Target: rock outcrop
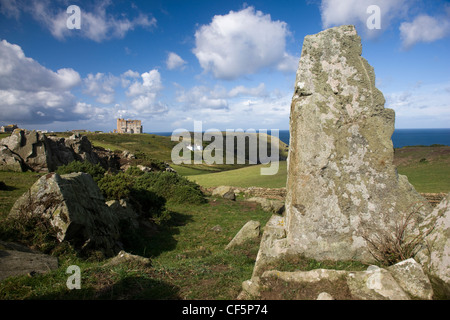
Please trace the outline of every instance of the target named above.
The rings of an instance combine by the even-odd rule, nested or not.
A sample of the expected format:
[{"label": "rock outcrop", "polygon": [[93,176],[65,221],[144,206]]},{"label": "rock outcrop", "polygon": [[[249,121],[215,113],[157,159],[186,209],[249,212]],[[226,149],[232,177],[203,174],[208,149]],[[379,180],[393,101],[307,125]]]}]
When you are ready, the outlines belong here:
[{"label": "rock outcrop", "polygon": [[4,170],[21,171],[30,170],[38,172],[51,172],[56,170],[58,166],[67,164],[75,160],[82,161],[87,161],[96,164],[100,162],[100,158],[94,150],[90,142],[86,136],[75,134],[68,138],[49,137],[40,132],[17,129],[8,137],[0,140],[0,170]]},{"label": "rock outcrop", "polygon": [[[68,241],[80,250],[95,250],[103,252],[105,256],[112,256],[118,253],[122,248],[120,241],[120,215],[115,213],[106,203],[101,192],[90,175],[83,173],[74,173],[61,176],[55,173],[51,173],[42,177],[22,196],[16,202],[10,212],[9,217],[13,218],[21,215],[26,217],[28,215],[40,216],[44,219],[49,219],[52,226],[56,228],[58,241]],[[126,219],[130,217],[125,214]]]}]

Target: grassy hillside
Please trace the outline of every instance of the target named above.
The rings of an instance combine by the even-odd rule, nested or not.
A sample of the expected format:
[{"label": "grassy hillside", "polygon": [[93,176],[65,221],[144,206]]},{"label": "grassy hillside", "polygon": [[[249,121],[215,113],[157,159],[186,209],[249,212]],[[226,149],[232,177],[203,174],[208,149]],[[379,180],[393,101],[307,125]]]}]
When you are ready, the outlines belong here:
[{"label": "grassy hillside", "polygon": [[[428,147],[420,146],[418,147],[406,147],[395,150],[394,163],[397,167],[399,174],[406,175],[417,191],[425,193],[431,193],[450,192],[450,146],[432,146]],[[287,166],[285,161],[281,161],[278,174],[273,176],[261,176],[259,170],[261,165],[248,167],[225,172],[202,174],[187,173],[188,178],[205,187],[211,187],[221,185],[230,185],[238,187],[247,187],[251,186],[279,188],[285,186],[287,175]]]},{"label": "grassy hillside", "polygon": [[286,186],[287,170],[287,161],[280,161],[278,173],[274,175],[261,175],[260,171],[262,167],[268,167],[271,165],[256,165],[234,170],[206,174],[192,175],[186,177],[204,187],[212,187],[222,185],[227,185],[239,187],[253,187],[280,188]]},{"label": "grassy hillside", "polygon": [[413,147],[406,147],[395,150],[394,164],[396,165],[399,173],[407,176],[411,184],[413,184],[417,191],[425,193],[429,193],[450,192],[450,146],[432,146],[428,147],[418,146]]}]

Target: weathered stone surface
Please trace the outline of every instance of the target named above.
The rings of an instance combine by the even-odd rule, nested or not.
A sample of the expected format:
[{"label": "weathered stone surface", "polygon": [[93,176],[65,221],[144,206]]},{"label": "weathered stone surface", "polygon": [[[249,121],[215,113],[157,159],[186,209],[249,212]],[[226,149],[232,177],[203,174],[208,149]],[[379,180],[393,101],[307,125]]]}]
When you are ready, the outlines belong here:
[{"label": "weathered stone surface", "polygon": [[390,273],[385,269],[376,267],[374,268],[370,268],[366,271],[362,272],[349,272],[347,279],[347,283],[353,296],[358,299],[365,300],[410,300],[410,298],[403,290]]},{"label": "weathered stone surface", "polygon": [[281,216],[277,215],[272,215],[268,222],[267,222],[263,232],[259,250],[256,259],[252,277],[259,276],[263,267],[267,264],[279,258],[286,253],[287,246],[286,235],[285,222],[285,218]]},{"label": "weathered stone surface", "polygon": [[[10,159],[9,153],[13,153],[15,158],[21,159],[22,166],[21,167],[22,171],[29,170],[40,172],[48,172],[55,171],[58,166],[67,164],[75,160],[82,161],[87,161],[95,164],[101,162],[98,156],[94,151],[91,144],[86,136],[75,134],[68,138],[47,137],[46,135],[35,131],[29,131],[20,129],[16,129],[9,137],[0,140],[0,145],[3,149],[0,153],[0,170],[11,170],[10,165],[3,163]],[[18,170],[16,165],[14,171]]]},{"label": "weathered stone surface", "polygon": [[262,197],[252,197],[245,200],[247,201],[256,202],[260,204],[263,210],[269,212],[276,214],[282,214],[284,211],[284,201],[279,200],[269,199]]},{"label": "weathered stone surface", "polygon": [[319,294],[316,300],[335,300],[330,294],[326,292],[323,292]]},{"label": "weathered stone surface", "polygon": [[13,217],[20,215],[31,215],[40,216],[50,220],[51,225],[57,228],[57,237],[59,241],[69,241],[77,248],[89,250],[93,249],[102,251],[107,256],[112,256],[121,250],[119,239],[119,219],[105,203],[102,193],[89,174],[81,173],[74,173],[61,176],[55,173],[51,173],[42,177],[22,196],[16,201],[8,216]]},{"label": "weathered stone surface", "polygon": [[229,186],[218,186],[220,187],[216,187],[212,192],[213,197],[214,196],[218,196],[223,198],[231,200],[235,200],[236,197],[234,192],[233,187]]},{"label": "weathered stone surface", "polygon": [[20,157],[20,156],[14,153],[5,146],[0,146],[0,170],[3,171],[7,171],[22,172],[26,170],[26,166],[24,165],[23,161]]},{"label": "weathered stone surface", "polygon": [[[411,296],[406,293],[389,270],[384,269],[376,266],[371,266],[365,271],[346,271],[340,270],[318,269],[307,271],[298,271],[286,272],[275,270],[269,270],[264,272],[259,276],[255,276],[248,280],[243,282],[239,299],[250,299],[261,298],[267,290],[270,293],[274,280],[283,281],[292,291],[296,289],[309,292],[313,292],[325,284],[326,284],[335,291],[336,297],[331,297],[329,293],[320,295],[320,299],[344,299],[367,300],[410,300]],[[304,299],[315,299],[317,296],[311,296]],[[415,295],[412,297],[416,298],[419,296]]]},{"label": "weathered stone surface", "polygon": [[429,279],[424,272],[420,264],[411,258],[398,263],[394,265],[387,268],[387,269],[391,274],[403,290],[411,296],[414,297],[425,300],[431,300],[433,297],[433,290]]},{"label": "weathered stone surface", "polygon": [[130,203],[124,199],[119,200],[121,201],[116,200],[112,200],[105,203],[110,208],[112,212],[120,221],[124,221],[127,225],[133,229],[139,229],[139,216],[134,209]]},{"label": "weathered stone surface", "polygon": [[151,266],[151,259],[143,257],[138,255],[134,255],[126,252],[122,250],[114,257],[109,260],[104,266],[114,266],[119,265],[125,263],[134,263],[138,264],[142,266]]},{"label": "weathered stone surface", "polygon": [[[374,260],[363,237],[364,233],[372,234],[378,230],[390,232],[415,203],[425,201],[414,189],[405,176],[398,175],[393,163],[393,147],[391,136],[394,130],[394,110],[384,108],[385,98],[375,86],[374,70],[361,55],[362,50],[360,38],[353,26],[343,26],[326,30],[317,34],[305,37],[296,80],[295,91],[292,101],[290,124],[290,148],[289,152],[286,205],[286,223],[287,251],[291,254],[300,254],[320,260],[328,259],[343,260],[354,259],[367,262]],[[417,214],[416,221],[420,222],[432,209],[427,202]]]},{"label": "weathered stone surface", "polygon": [[58,259],[55,257],[40,253],[18,244],[4,242],[0,240],[0,281],[1,281],[9,277],[30,274],[28,275],[37,274],[43,274],[58,268]]},{"label": "weathered stone surface", "polygon": [[260,222],[258,221],[251,220],[246,223],[230,242],[226,247],[226,249],[229,249],[237,245],[243,244],[245,242],[252,239],[258,238],[260,234]]},{"label": "weathered stone surface", "polygon": [[423,232],[427,232],[431,228],[432,231],[425,237],[426,248],[418,254],[418,261],[423,265],[425,270],[432,276],[436,285],[440,286],[443,293],[448,298],[450,298],[450,192],[435,208],[424,224],[425,226]]}]

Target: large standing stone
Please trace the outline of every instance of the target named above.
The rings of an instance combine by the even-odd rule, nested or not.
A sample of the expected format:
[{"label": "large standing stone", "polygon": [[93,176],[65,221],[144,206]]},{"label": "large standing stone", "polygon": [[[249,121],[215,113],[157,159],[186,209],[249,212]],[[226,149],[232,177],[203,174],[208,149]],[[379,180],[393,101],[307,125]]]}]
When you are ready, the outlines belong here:
[{"label": "large standing stone", "polygon": [[16,202],[10,212],[9,217],[25,216],[30,215],[41,216],[45,219],[49,219],[52,226],[57,229],[57,237],[59,241],[69,241],[77,248],[88,250],[100,250],[107,256],[115,255],[121,248],[120,240],[119,217],[105,203],[102,193],[89,174],[81,173],[74,173],[61,176],[55,173],[51,173],[42,177],[22,196]]},{"label": "large standing stone", "polygon": [[[384,108],[385,100],[382,93],[376,88],[374,70],[361,55],[362,49],[360,38],[353,26],[341,26],[305,37],[291,107],[286,209],[286,253],[300,254],[320,260],[324,259],[374,261],[363,235],[381,231],[390,233],[411,209],[415,203],[425,201],[414,189],[405,176],[398,175],[393,163],[394,152],[391,137],[394,130],[394,110]],[[425,202],[415,218],[419,223],[432,208]]]}]

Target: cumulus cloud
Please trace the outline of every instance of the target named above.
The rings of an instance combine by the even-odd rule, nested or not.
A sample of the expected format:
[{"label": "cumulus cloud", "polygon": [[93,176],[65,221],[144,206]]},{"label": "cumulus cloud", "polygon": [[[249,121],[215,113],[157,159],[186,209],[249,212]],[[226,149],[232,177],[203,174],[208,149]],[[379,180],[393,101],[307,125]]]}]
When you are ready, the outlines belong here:
[{"label": "cumulus cloud", "polygon": [[187,62],[183,60],[180,56],[175,53],[171,52],[169,52],[166,62],[166,65],[169,70],[179,69],[177,68],[183,69],[185,65]]},{"label": "cumulus cloud", "polygon": [[[148,72],[142,73],[139,78],[135,78],[134,82],[129,86],[126,95],[132,100],[128,103],[132,109],[128,111],[136,114],[147,115],[161,114],[167,111],[167,106],[159,100],[160,94],[163,88],[160,74],[158,70],[154,69]],[[128,76],[134,76],[133,72],[127,71]]]},{"label": "cumulus cloud", "polygon": [[144,28],[151,28],[156,26],[157,22],[155,18],[139,12],[136,17],[130,18],[123,15],[118,17],[107,12],[107,8],[113,3],[109,0],[100,1],[90,8],[84,5],[81,9],[81,30],[69,30],[67,27],[67,20],[69,16],[66,11],[68,4],[67,2],[60,2],[58,6],[48,0],[34,0],[30,1],[20,0],[15,0],[11,1],[5,0],[0,0],[1,7],[0,12],[9,17],[14,17],[18,19],[22,13],[26,13],[47,28],[55,38],[62,40],[69,36],[78,35],[92,40],[98,42],[114,38],[122,38],[129,32],[139,27]]},{"label": "cumulus cloud", "polygon": [[225,97],[223,88],[219,87],[212,89],[205,86],[196,86],[187,91],[183,88],[179,88],[176,93],[176,101],[183,104],[186,108],[191,109],[228,109],[228,103]]},{"label": "cumulus cloud", "polygon": [[[260,83],[257,87],[248,87],[241,85],[236,86],[228,90],[224,86],[217,85],[211,88],[206,86],[195,86],[188,90],[178,85],[178,88],[176,92],[176,101],[182,104],[186,110],[196,110],[197,113],[200,110],[219,110],[230,111],[230,106],[234,106],[238,105],[243,108],[243,106],[268,107],[276,104],[277,99],[279,99],[278,92],[269,92],[264,83]],[[275,100],[273,96],[277,96]]]},{"label": "cumulus cloud", "polygon": [[88,74],[87,78],[83,79],[83,81],[85,88],[82,93],[95,97],[96,97],[96,101],[103,104],[109,104],[114,103],[115,99],[115,88],[119,82],[119,78],[114,76],[110,74],[106,75],[102,73],[94,74]]},{"label": "cumulus cloud", "polygon": [[400,26],[400,30],[402,41],[404,48],[410,48],[417,43],[422,42],[432,42],[441,39],[450,35],[450,12],[448,12],[447,16],[433,17],[426,15],[420,15],[415,18],[412,22],[403,22]]},{"label": "cumulus cloud", "polygon": [[215,15],[210,24],[201,26],[195,33],[196,46],[193,50],[202,68],[207,72],[212,72],[215,78],[232,80],[247,74],[252,74],[266,67],[274,67],[283,71],[287,69],[293,70],[297,67],[296,62],[290,69],[284,62],[291,60],[289,54],[285,52],[286,38],[289,34],[287,23],[280,21],[273,21],[270,15],[257,11],[251,6],[237,12],[231,11],[226,15]]},{"label": "cumulus cloud", "polygon": [[372,5],[376,5],[380,8],[381,24],[381,32],[389,27],[392,19],[401,17],[405,15],[409,7],[410,3],[406,0],[338,0],[322,0],[320,8],[322,20],[322,24],[325,29],[334,26],[338,26],[344,24],[352,24],[362,28],[365,34],[369,35],[372,31],[376,33],[378,30],[369,30],[367,27],[367,21],[371,14],[367,12],[368,7]]},{"label": "cumulus cloud", "polygon": [[53,121],[69,121],[75,119],[85,118],[87,115],[77,114],[74,110],[77,102],[75,96],[69,91],[81,84],[81,79],[79,75],[75,70],[67,68],[60,69],[55,72],[42,66],[36,61],[26,56],[20,46],[2,40],[0,43],[0,112],[4,121],[23,123],[49,123]]}]

